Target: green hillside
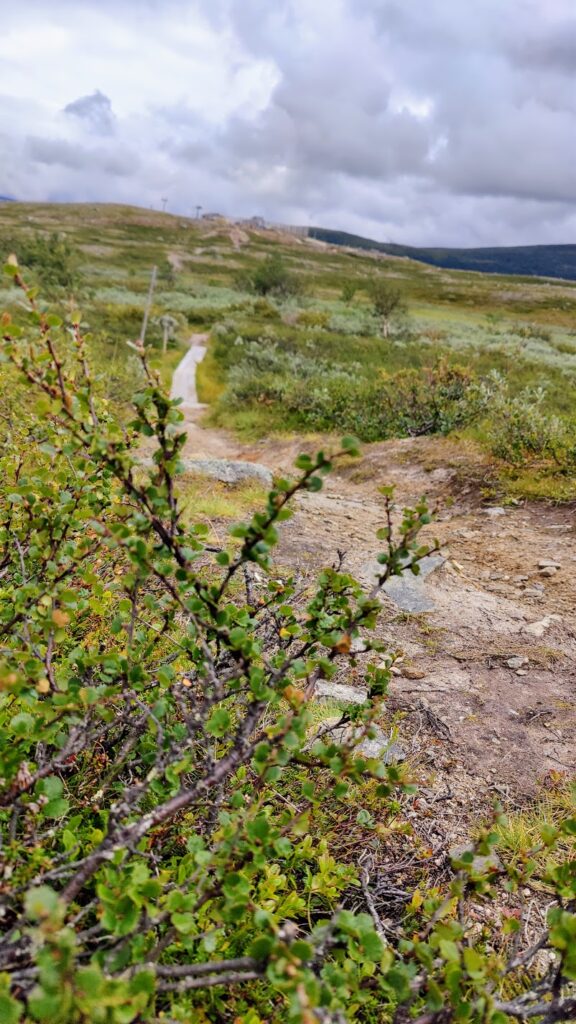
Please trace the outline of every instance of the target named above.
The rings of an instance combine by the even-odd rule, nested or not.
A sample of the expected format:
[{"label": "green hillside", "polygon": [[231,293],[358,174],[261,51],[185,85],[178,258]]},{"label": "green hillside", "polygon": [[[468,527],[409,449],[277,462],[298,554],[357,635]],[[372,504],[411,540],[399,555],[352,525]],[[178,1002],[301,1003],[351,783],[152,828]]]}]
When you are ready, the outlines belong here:
[{"label": "green hillside", "polygon": [[[158,271],[146,341],[152,361],[167,381],[191,333],[211,332],[212,346],[198,377],[203,399],[213,404],[212,419],[251,438],[285,432],[305,433],[344,430],[366,442],[430,432],[463,431],[519,466],[528,455],[538,463],[543,482],[520,480],[519,491],[568,498],[574,489],[564,464],[576,395],[576,283],[444,269],[392,254],[345,249],[314,238],[302,239],[282,230],[254,229],[225,220],[198,221],[131,207],[100,205],[48,205],[9,203],[0,207],[0,244],[4,258],[14,252],[46,301],[77,305],[82,310],[100,386],[119,409],[127,400],[137,371],[133,343],[139,338],[153,265]],[[386,338],[371,297],[376,279],[398,294],[404,312],[394,316]],[[496,444],[494,419],[497,400],[511,441],[508,447]],[[17,311],[20,296],[8,283],[0,294],[3,307]],[[169,317],[172,325],[167,351],[162,353],[163,317]],[[289,288],[273,279],[278,272],[289,281]],[[481,416],[490,391],[492,407]]]}]

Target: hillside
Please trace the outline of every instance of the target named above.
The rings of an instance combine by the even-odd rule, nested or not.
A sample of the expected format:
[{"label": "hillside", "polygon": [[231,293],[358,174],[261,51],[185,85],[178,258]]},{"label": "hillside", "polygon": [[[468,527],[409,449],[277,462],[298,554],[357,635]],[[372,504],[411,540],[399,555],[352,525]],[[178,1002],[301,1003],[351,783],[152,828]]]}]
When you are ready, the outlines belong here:
[{"label": "hillside", "polygon": [[130,207],[1,205],[0,246],[6,265],[0,300],[0,635],[1,857],[0,1018],[12,1024],[47,1022],[258,1024],[512,1024],[531,1018],[550,1024],[573,1017],[575,773],[576,429],[575,284],[443,270],[393,255],[348,250],[284,232],[189,220]]},{"label": "hillside", "polygon": [[378,251],[393,256],[404,257],[442,268],[496,274],[557,278],[576,281],[576,244],[503,247],[460,248],[434,248],[416,247],[380,242],[338,230],[319,228],[310,228],[310,236],[333,245],[340,245],[358,249]]},{"label": "hillside", "polygon": [[[303,433],[341,429],[370,442],[438,429],[447,431],[465,427],[471,437],[506,453],[514,467],[497,468],[494,479],[506,479],[509,493],[569,498],[574,492],[573,476],[552,460],[553,447],[560,445],[550,415],[572,418],[576,392],[576,283],[443,269],[385,253],[349,249],[282,231],[237,225],[225,220],[193,220],[134,207],[7,203],[0,206],[0,245],[4,258],[14,251],[49,298],[72,292],[91,332],[91,345],[103,385],[112,401],[123,404],[134,372],[134,353],[126,343],[139,338],[152,267],[158,267],[147,338],[152,360],[167,380],[190,331],[212,332],[212,344],[200,374],[201,397],[213,403],[214,420],[252,439],[287,430]],[[532,417],[516,456],[517,439],[498,448],[490,419],[467,426],[476,380],[485,381],[496,370],[517,407],[512,417]],[[385,341],[370,296],[373,281],[378,278],[400,294],[405,313],[395,319],[391,337]],[[255,294],[252,277],[273,258],[297,288],[288,294]],[[443,393],[452,369],[434,370],[434,366],[459,367],[459,399],[451,383],[451,409],[445,413],[427,407],[423,397]],[[420,389],[418,412],[404,413],[391,396],[398,388],[408,402],[411,373]],[[170,317],[172,339],[162,356],[162,318]],[[0,300],[10,308],[18,294],[9,287],[0,292]],[[527,472],[521,461],[528,453],[536,468]],[[462,367],[472,376],[469,388]]]}]

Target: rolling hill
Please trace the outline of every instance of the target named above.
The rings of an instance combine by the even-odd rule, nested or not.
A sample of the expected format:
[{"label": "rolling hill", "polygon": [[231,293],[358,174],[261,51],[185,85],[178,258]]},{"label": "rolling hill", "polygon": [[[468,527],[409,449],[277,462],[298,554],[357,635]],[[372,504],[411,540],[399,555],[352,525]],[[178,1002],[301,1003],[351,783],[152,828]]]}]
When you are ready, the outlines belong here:
[{"label": "rolling hill", "polygon": [[309,237],[331,244],[366,250],[375,250],[393,256],[405,257],[445,269],[475,271],[485,273],[526,276],[550,277],[576,281],[576,244],[473,248],[422,248],[379,242],[342,231],[320,228],[310,228]]}]

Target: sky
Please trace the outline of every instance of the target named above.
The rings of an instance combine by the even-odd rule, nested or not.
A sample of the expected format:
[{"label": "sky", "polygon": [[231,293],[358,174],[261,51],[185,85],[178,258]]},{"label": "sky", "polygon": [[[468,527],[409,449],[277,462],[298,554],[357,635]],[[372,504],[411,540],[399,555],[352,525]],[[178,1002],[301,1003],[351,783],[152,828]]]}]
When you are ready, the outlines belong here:
[{"label": "sky", "polygon": [[21,4],[0,0],[0,194],[33,201],[90,201],[131,203],[193,216],[196,206],[235,217],[262,216],[271,222],[332,227],[406,244],[471,246],[576,242],[576,0],[28,0]]}]

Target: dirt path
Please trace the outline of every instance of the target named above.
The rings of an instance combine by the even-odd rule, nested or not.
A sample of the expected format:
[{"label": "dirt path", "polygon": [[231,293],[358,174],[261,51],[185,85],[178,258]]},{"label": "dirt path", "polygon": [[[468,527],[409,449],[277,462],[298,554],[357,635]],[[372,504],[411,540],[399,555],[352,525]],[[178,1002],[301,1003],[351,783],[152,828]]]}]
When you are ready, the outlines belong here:
[{"label": "dirt path", "polygon": [[186,420],[188,438],[183,453],[184,458],[205,459],[232,459],[240,457],[240,448],[232,436],[222,431],[216,431],[202,427],[200,422],[207,407],[198,401],[196,382],[196,371],[206,352],[206,345],[209,334],[193,334],[189,340],[190,347],[173,374],[171,393],[172,399],[181,398],[181,408]]},{"label": "dirt path", "polygon": [[[443,811],[447,818],[498,794],[521,799],[549,773],[572,775],[576,770],[576,536],[574,510],[541,504],[502,509],[483,505],[477,487],[466,483],[461,472],[462,446],[430,437],[367,445],[362,461],[329,479],[324,492],[300,496],[294,518],[283,526],[278,553],[278,563],[305,576],[320,566],[333,563],[339,551],[345,552],[344,568],[368,584],[373,578],[379,546],[374,534],[383,521],[378,486],[395,482],[399,509],[425,495],[439,511],[427,537],[441,540],[443,556],[424,581],[397,585],[383,598],[386,611],[380,633],[404,658],[391,687],[390,706],[404,715],[401,729],[409,760],[455,794]],[[186,449],[214,456],[263,462],[276,472],[287,473],[300,449],[312,447],[297,441],[265,441],[250,448],[222,432],[202,428],[194,383],[188,379],[201,357],[205,336],[197,336],[175,375],[173,391],[183,396],[189,435]],[[353,667],[345,681],[354,682]]]}]

